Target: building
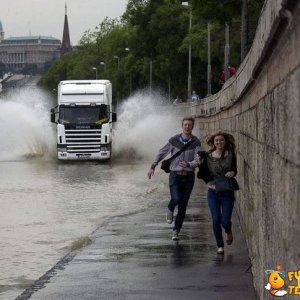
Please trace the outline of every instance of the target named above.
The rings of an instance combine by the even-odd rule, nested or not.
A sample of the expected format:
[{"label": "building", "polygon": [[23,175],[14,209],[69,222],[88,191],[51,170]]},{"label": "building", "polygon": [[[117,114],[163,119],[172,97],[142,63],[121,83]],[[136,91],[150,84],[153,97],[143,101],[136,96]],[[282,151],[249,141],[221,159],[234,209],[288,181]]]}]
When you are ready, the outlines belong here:
[{"label": "building", "polygon": [[26,68],[34,67],[38,70],[43,70],[46,63],[50,63],[60,57],[60,50],[61,44],[60,40],[52,37],[36,36],[26,36],[22,37],[12,37],[2,40],[0,44],[0,60],[5,66],[7,70],[13,72],[17,71],[21,71]]},{"label": "building", "polygon": [[67,15],[67,7],[65,7],[65,16],[63,34],[63,42],[56,38],[49,36],[28,36],[4,38],[4,33],[1,21],[0,22],[0,74],[2,68],[6,71],[15,72],[24,72],[26,73],[43,71],[47,65],[48,65],[65,53],[71,51],[71,48],[69,30]]}]

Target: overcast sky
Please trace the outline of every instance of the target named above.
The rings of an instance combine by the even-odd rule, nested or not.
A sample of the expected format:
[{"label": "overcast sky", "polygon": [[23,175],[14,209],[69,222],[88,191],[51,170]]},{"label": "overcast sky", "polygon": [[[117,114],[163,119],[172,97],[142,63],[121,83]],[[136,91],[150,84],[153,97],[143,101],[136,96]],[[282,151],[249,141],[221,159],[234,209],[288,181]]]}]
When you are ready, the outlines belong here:
[{"label": "overcast sky", "polygon": [[0,20],[2,24],[5,37],[35,35],[50,36],[57,38],[61,40],[62,38],[65,9],[65,4],[67,4],[67,11],[71,43],[76,45],[85,31],[89,29],[93,32],[97,25],[101,23],[106,16],[113,18],[121,16],[125,11],[128,0],[6,0],[2,0],[0,10]]}]

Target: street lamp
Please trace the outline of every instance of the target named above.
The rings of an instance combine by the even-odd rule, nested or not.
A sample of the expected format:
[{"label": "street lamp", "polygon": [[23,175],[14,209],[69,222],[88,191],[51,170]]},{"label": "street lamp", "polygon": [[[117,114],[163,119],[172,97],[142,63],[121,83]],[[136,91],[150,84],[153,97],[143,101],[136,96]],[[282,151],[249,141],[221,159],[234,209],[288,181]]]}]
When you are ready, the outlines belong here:
[{"label": "street lamp", "polygon": [[[189,41],[189,48],[188,65],[188,98],[187,98],[188,100],[191,96],[191,41]],[[187,6],[189,10],[189,33],[191,32],[192,24],[192,8],[188,1],[182,3],[183,6]]]},{"label": "street lamp", "polygon": [[152,72],[153,67],[152,58],[150,61],[150,75],[149,73],[150,81],[149,79],[150,83],[150,96],[152,96],[152,78],[153,70]]},{"label": "street lamp", "polygon": [[[132,92],[132,78],[131,67],[130,69],[130,96]],[[126,52],[130,52],[130,48],[126,47],[128,48],[125,48],[125,50]]]},{"label": "street lamp", "polygon": [[210,26],[210,22],[208,22],[207,29],[208,34],[207,37],[208,50],[207,53],[208,57],[207,70],[207,96],[210,96],[211,94],[211,43]]},{"label": "street lamp", "polygon": [[[116,55],[115,54],[114,58],[117,59],[117,64],[118,74],[119,72],[119,67],[120,57]],[[118,109],[118,104],[120,96],[118,95],[120,94],[119,91],[119,86],[117,89],[117,97],[116,106]],[[117,78],[117,82],[119,82],[118,77]]]},{"label": "street lamp", "polygon": [[100,62],[100,65],[104,66],[104,73],[106,71],[106,67],[105,62],[101,61],[103,62]]},{"label": "street lamp", "polygon": [[118,64],[120,60],[120,57],[115,55],[114,58],[118,60]]},{"label": "street lamp", "polygon": [[96,67],[91,68],[95,71],[96,80],[97,78],[98,80],[98,72]]},{"label": "street lamp", "polygon": [[120,57],[119,56],[114,56],[115,60],[116,58],[118,62],[118,67],[119,69],[119,65]]},{"label": "street lamp", "polygon": [[224,69],[225,81],[227,81],[230,77],[230,73],[228,68],[229,66],[230,47],[229,44],[229,26],[226,22],[225,27],[225,40],[224,57]]}]

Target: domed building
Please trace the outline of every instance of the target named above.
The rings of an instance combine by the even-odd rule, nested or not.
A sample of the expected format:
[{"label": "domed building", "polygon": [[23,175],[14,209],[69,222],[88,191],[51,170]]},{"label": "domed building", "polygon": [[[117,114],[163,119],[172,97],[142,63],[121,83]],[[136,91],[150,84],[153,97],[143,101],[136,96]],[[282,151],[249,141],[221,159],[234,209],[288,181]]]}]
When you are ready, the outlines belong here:
[{"label": "domed building", "polygon": [[49,36],[26,36],[5,38],[2,24],[0,20],[0,64],[5,67],[6,71],[15,72],[24,72],[32,70],[39,72],[44,70],[44,68],[65,53],[71,50],[69,31],[67,16],[67,9],[65,6],[65,17],[63,33],[63,44],[59,39]]},{"label": "domed building", "polygon": [[4,63],[4,64],[9,71],[20,71],[27,67],[31,67],[35,66],[39,70],[43,70],[46,63],[49,63],[60,57],[60,50],[61,44],[60,40],[52,37],[40,36],[26,36],[22,37],[12,37],[1,40],[0,47],[0,62]]}]

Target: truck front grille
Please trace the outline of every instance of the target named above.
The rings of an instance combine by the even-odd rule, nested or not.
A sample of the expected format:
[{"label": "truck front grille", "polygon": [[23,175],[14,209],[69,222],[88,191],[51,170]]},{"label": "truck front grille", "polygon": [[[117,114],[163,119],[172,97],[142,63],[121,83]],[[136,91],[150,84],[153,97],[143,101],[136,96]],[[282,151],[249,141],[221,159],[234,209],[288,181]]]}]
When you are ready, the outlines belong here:
[{"label": "truck front grille", "polygon": [[66,140],[67,152],[70,153],[93,153],[100,152],[101,133],[101,129],[82,129],[78,130],[74,129],[67,129],[65,130]]}]

